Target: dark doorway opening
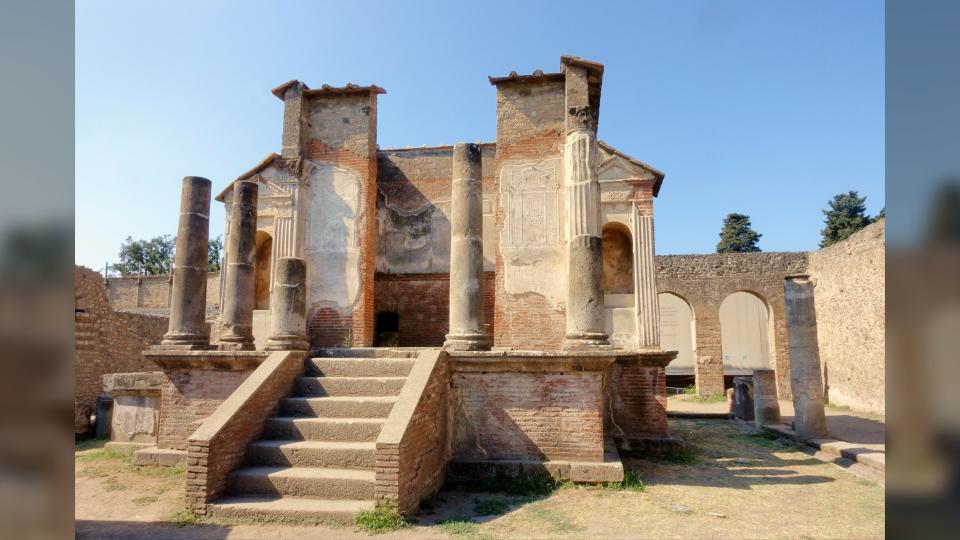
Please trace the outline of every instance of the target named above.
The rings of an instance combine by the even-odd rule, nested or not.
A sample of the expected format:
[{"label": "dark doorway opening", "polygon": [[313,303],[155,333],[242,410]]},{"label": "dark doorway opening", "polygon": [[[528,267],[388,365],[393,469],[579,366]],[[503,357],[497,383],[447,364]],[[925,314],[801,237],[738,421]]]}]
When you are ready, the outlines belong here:
[{"label": "dark doorway opening", "polygon": [[375,319],[375,341],[374,345],[383,347],[390,346],[399,346],[399,313],[386,311],[377,313]]}]

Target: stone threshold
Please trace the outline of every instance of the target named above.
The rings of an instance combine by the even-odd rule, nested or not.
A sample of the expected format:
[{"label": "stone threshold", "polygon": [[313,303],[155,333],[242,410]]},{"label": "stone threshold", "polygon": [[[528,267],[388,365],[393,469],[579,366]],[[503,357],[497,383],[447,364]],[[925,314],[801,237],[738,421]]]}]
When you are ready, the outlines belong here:
[{"label": "stone threshold", "polygon": [[454,459],[448,464],[447,479],[452,483],[472,483],[483,477],[500,476],[512,478],[539,475],[547,475],[558,481],[569,481],[581,483],[595,483],[622,482],[624,478],[624,469],[618,451],[611,440],[606,440],[604,447],[603,461],[544,460],[526,459],[483,460],[463,459]]},{"label": "stone threshold", "polygon": [[135,442],[113,441],[105,443],[105,449],[117,452],[133,454],[135,452],[139,450],[148,448],[155,447],[155,443],[141,443]]},{"label": "stone threshold", "polygon": [[187,454],[186,450],[166,449],[159,448],[156,446],[149,446],[149,447],[138,450],[133,453],[133,464],[139,466],[155,466],[174,467],[187,462]]},{"label": "stone threshold", "polygon": [[173,350],[157,348],[141,352],[143,357],[152,361],[162,368],[169,369],[216,369],[237,370],[254,369],[262,363],[270,353],[266,351],[195,350]]},{"label": "stone threshold", "polygon": [[786,438],[805,445],[815,450],[814,456],[823,461],[833,462],[843,467],[858,471],[850,465],[855,464],[870,470],[868,471],[860,471],[883,486],[885,475],[885,453],[865,448],[856,444],[834,439],[825,438],[805,439],[799,436],[790,426],[783,424],[770,424],[763,426],[763,430],[781,437]]},{"label": "stone threshold", "polygon": [[662,367],[675,358],[677,351],[645,350],[620,350],[614,349],[584,351],[580,350],[558,351],[494,349],[489,351],[447,351],[451,363],[456,371],[525,371],[534,372],[555,371],[559,372],[572,371],[601,371],[615,363],[639,363],[645,366]]}]

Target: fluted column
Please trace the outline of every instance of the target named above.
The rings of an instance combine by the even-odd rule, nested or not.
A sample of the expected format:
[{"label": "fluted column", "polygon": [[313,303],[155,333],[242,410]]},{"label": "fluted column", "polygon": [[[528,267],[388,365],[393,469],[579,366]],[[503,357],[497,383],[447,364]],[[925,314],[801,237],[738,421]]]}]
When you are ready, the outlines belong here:
[{"label": "fluted column", "polygon": [[566,332],[563,348],[570,349],[609,347],[608,336],[605,332],[605,316],[602,283],[602,255],[600,189],[598,179],[598,155],[594,123],[589,106],[572,112],[572,119],[568,115],[568,128],[564,150],[564,178],[567,195],[566,227],[567,235],[567,277]]},{"label": "fluted column", "polygon": [[228,238],[227,255],[227,270],[224,285],[225,289],[220,340],[220,348],[228,350],[254,350],[253,323],[255,265],[258,192],[258,183],[251,181],[238,181],[234,183],[230,209],[231,232]]},{"label": "fluted column", "polygon": [[265,350],[308,350],[309,344],[306,334],[306,263],[302,258],[286,257],[277,261],[270,305],[271,317],[271,334],[266,343]]},{"label": "fluted column", "polygon": [[449,289],[449,328],[444,347],[454,350],[489,350],[489,342],[483,331],[483,274],[481,153],[478,144],[457,143],[453,150],[451,218],[450,280]]},{"label": "fluted column", "polygon": [[173,272],[173,290],[171,295],[169,329],[161,342],[161,347],[171,349],[206,349],[210,347],[208,330],[205,322],[206,310],[206,291],[208,263],[209,217],[211,194],[211,181],[205,178],[190,176],[183,178],[179,224],[176,241],[175,266]]},{"label": "fluted column", "polygon": [[785,305],[790,363],[790,375],[794,409],[794,430],[800,436],[806,438],[824,437],[827,433],[824,405],[824,394],[819,355],[813,287],[807,276],[792,276],[785,279]]},{"label": "fluted column", "polygon": [[638,344],[639,349],[659,348],[659,311],[656,281],[656,271],[653,222],[653,216],[643,216],[635,203],[632,209],[632,216],[634,235],[634,282]]}]

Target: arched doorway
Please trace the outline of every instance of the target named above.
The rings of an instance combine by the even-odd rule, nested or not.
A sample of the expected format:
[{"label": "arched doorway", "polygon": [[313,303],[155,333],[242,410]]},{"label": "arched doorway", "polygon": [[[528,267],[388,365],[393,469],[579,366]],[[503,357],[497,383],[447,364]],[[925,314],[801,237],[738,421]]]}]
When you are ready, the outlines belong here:
[{"label": "arched doorway", "polygon": [[267,233],[263,231],[257,231],[255,238],[256,242],[254,308],[256,310],[268,310],[270,301],[270,293],[272,262],[272,237]]},{"label": "arched doorway", "polygon": [[773,334],[771,327],[772,317],[765,301],[753,293],[742,291],[738,291],[727,296],[720,305],[721,346],[725,376],[751,374],[753,369],[762,368],[773,368],[774,364],[771,360],[771,338]]},{"label": "arched doorway", "polygon": [[678,355],[666,368],[667,375],[694,376],[695,360],[695,322],[693,310],[684,298],[672,293],[666,292],[658,294],[660,340],[661,348],[665,350],[678,350]]}]

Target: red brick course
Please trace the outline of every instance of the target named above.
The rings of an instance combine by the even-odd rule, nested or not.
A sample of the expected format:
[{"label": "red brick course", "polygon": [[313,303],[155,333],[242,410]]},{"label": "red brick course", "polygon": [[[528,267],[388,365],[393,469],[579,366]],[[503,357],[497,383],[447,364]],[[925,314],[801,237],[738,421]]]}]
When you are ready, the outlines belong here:
[{"label": "red brick course", "polygon": [[161,403],[158,436],[158,444],[159,448],[186,450],[189,436],[243,383],[254,370],[180,369],[166,368],[164,372],[164,379],[161,389]]}]

